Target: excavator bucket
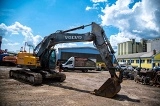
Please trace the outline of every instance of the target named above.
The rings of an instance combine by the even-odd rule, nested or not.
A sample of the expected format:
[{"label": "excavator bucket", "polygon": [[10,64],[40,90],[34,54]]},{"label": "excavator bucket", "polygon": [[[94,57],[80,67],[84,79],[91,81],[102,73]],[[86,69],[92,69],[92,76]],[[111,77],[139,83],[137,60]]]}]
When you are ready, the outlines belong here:
[{"label": "excavator bucket", "polygon": [[120,82],[115,78],[109,78],[98,90],[96,89],[94,90],[94,94],[98,96],[100,96],[110,98],[114,97],[120,90],[121,88]]}]

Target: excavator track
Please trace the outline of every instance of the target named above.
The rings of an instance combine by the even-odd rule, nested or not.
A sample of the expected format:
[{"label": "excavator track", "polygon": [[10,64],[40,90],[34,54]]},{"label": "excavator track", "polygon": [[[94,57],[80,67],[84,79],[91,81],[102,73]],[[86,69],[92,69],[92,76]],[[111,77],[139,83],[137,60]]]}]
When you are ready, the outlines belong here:
[{"label": "excavator track", "polygon": [[19,80],[24,81],[31,84],[32,85],[38,85],[42,84],[42,75],[39,73],[32,72],[27,70],[21,69],[19,70],[10,70],[9,75],[10,78],[13,78]]},{"label": "excavator track", "polygon": [[66,75],[63,73],[54,72],[50,73],[45,71],[44,72],[42,71],[39,73],[36,72],[23,69],[18,69],[20,70],[10,70],[9,75],[9,77],[17,80],[23,81],[32,85],[41,85],[44,79],[50,79],[51,81],[55,81],[62,82],[66,79]]}]

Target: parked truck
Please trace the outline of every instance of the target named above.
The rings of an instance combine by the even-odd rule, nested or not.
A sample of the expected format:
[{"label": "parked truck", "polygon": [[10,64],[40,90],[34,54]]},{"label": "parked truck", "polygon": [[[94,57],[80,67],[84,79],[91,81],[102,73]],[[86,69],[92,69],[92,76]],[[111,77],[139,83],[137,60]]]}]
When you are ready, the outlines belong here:
[{"label": "parked truck", "polygon": [[81,57],[70,57],[63,65],[62,63],[62,68],[64,71],[73,70],[81,70],[83,72],[88,72],[88,70],[95,70],[96,68],[96,59],[92,59]]}]

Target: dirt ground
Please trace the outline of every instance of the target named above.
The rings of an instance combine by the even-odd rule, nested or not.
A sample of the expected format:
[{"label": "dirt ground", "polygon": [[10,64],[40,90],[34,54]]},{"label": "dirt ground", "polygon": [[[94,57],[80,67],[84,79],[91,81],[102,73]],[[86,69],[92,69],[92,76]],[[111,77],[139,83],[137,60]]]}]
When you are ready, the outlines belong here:
[{"label": "dirt ground", "polygon": [[143,85],[136,83],[132,80],[124,80],[122,84],[121,83],[122,88],[120,92],[114,97],[112,98],[108,98],[97,96],[94,95],[89,92],[94,91],[94,89],[98,89],[109,77],[109,75],[108,71],[90,71],[87,73],[82,73],[81,71],[71,72],[62,72],[65,73],[67,77],[65,81],[61,83],[55,82],[48,82],[50,83],[45,82],[40,86],[34,86],[9,78],[8,75],[10,69],[14,69],[14,67],[2,67],[1,65],[0,70],[0,106],[160,106],[160,88],[146,85]]}]

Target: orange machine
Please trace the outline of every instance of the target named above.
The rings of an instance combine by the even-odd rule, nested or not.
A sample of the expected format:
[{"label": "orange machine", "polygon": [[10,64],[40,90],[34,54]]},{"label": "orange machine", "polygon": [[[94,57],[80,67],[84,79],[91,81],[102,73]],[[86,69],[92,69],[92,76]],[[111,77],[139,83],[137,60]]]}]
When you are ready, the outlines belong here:
[{"label": "orange machine", "polygon": [[8,56],[4,56],[2,60],[3,64],[7,66],[15,66],[17,63],[17,56],[9,55]]}]

